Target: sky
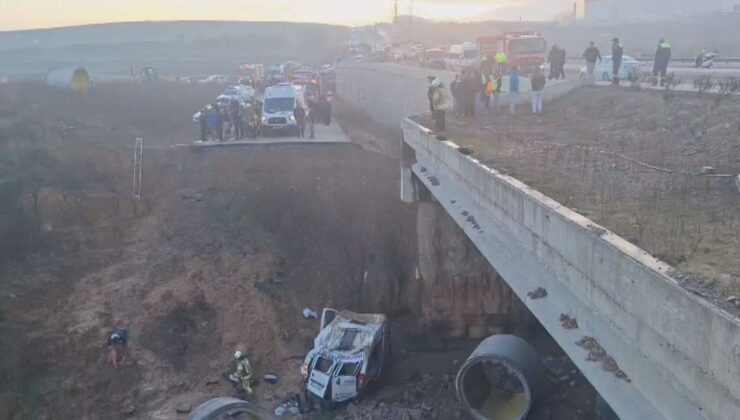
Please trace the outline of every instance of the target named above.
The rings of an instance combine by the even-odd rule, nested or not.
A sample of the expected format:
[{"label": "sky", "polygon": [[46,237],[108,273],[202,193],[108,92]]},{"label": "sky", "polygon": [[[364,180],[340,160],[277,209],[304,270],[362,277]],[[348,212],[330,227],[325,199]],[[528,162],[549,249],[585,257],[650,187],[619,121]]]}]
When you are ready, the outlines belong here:
[{"label": "sky", "polygon": [[[311,22],[350,25],[358,25],[391,20],[394,0],[0,0],[0,30],[32,29],[109,22],[165,20],[227,20]],[[412,0],[398,0],[400,14],[408,14],[413,6],[413,14],[431,19],[465,21],[496,18],[505,19],[549,19],[572,6],[572,0]]]}]

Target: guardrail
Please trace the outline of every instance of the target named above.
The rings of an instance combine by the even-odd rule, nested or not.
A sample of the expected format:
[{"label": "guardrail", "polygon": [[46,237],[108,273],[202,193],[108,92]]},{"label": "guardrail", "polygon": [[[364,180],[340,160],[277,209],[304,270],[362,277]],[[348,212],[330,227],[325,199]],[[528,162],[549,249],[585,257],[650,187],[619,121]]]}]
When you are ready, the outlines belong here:
[{"label": "guardrail", "polygon": [[[715,67],[721,66],[726,67],[740,67],[740,57],[731,57],[725,58],[719,57],[714,59]],[[675,66],[679,65],[683,67],[693,67],[696,60],[696,58],[686,57],[675,57],[670,60],[671,65]],[[651,63],[655,60],[653,56],[641,56],[639,57],[633,57],[638,61],[644,63]],[[568,57],[568,61],[583,61],[583,57]]]}]

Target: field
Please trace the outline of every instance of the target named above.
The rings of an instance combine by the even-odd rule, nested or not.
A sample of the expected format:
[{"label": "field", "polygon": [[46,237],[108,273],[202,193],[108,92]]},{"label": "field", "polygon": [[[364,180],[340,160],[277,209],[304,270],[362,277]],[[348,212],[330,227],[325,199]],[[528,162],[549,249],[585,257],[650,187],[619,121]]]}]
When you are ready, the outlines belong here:
[{"label": "field", "polygon": [[472,150],[474,156],[486,164],[521,180],[640,246],[676,268],[674,277],[691,291],[735,313],[739,310],[733,297],[740,295],[740,194],[733,180],[740,171],[740,126],[737,119],[740,103],[737,98],[673,92],[669,93],[593,87],[585,87],[546,105],[545,115],[531,116],[526,103],[514,117],[504,113],[478,115],[474,121],[458,118],[453,119],[445,135],[455,142]]}]

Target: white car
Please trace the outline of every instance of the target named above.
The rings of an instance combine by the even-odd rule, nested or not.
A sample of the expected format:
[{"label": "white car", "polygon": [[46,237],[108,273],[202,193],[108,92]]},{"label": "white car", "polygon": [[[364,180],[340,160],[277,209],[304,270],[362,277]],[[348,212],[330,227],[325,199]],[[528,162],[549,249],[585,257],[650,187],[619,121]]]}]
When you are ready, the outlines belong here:
[{"label": "white car", "polygon": [[220,101],[224,100],[225,101],[236,100],[240,102],[248,102],[252,101],[256,97],[256,93],[255,89],[250,86],[244,85],[236,85],[228,87],[218,96],[217,100]]},{"label": "white car", "polygon": [[230,79],[228,76],[222,75],[211,75],[199,81],[200,84],[225,84],[229,83]]},{"label": "white car", "polygon": [[305,382],[307,397],[320,402],[323,407],[357,398],[367,387],[369,383],[379,380],[385,365],[389,361],[390,345],[390,331],[386,316],[381,314],[359,314],[347,311],[338,311],[327,308],[322,313],[320,333],[314,340],[314,347],[307,355],[300,370]]},{"label": "white car", "polygon": [[[612,81],[613,63],[612,56],[604,56],[600,62],[597,62],[594,71],[594,79],[598,81]],[[640,71],[640,63],[632,57],[625,55],[623,58],[619,73],[620,80],[628,80],[639,75]],[[581,79],[588,76],[587,67],[582,67],[580,74]]]}]

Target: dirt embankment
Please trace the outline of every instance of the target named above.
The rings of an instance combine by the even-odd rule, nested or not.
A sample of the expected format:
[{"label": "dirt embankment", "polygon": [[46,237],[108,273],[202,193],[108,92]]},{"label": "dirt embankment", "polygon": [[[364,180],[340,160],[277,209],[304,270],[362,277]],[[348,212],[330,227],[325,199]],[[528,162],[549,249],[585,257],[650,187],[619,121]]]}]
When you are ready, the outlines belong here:
[{"label": "dirt embankment", "polygon": [[740,195],[732,177],[701,176],[702,171],[734,175],[740,173],[740,129],[737,118],[740,102],[735,98],[718,99],[712,96],[586,87],[546,105],[544,116],[532,116],[525,105],[517,116],[482,114],[473,121],[453,118],[447,134],[455,143],[469,147],[477,158],[494,168],[514,176],[644,248],[682,272],[675,277],[691,290],[736,313],[740,309],[730,296],[740,296],[740,211]]},{"label": "dirt embankment", "polygon": [[[402,281],[410,277],[414,259],[413,208],[404,208],[397,198],[397,164],[379,154],[366,152],[353,145],[264,147],[196,152],[171,145],[186,142],[194,133],[190,120],[193,110],[215,97],[214,88],[161,86],[101,86],[85,98],[35,85],[10,85],[2,88],[2,178],[4,211],[29,220],[22,230],[3,229],[1,242],[33,236],[12,258],[3,260],[0,287],[1,371],[5,380],[0,388],[2,418],[174,418],[174,407],[233,392],[220,375],[231,368],[231,355],[238,346],[247,350],[259,373],[274,371],[284,377],[278,387],[262,390],[268,396],[298,389],[298,366],[316,331],[316,323],[300,319],[302,307],[336,306],[363,311],[403,311]],[[105,364],[104,336],[117,325],[131,332],[131,359],[117,371]],[[135,206],[131,199],[131,162],[134,137],[145,137],[143,201]],[[19,174],[22,164],[31,165],[36,172]]]},{"label": "dirt embankment", "polygon": [[[119,419],[137,418],[176,419],[176,410],[233,391],[222,375],[233,368],[231,356],[237,347],[246,350],[258,373],[275,372],[281,376],[279,385],[259,385],[259,402],[270,409],[281,396],[300,389],[299,366],[317,330],[317,322],[301,319],[301,309],[329,307],[414,315],[410,326],[399,328],[399,338],[415,341],[431,330],[439,337],[488,334],[490,325],[502,325],[516,301],[506,300],[510,292],[445,214],[428,202],[420,225],[416,207],[402,204],[398,198],[398,163],[382,134],[350,132],[360,145],[292,145],[200,150],[174,146],[188,141],[195,134],[190,115],[217,93],[214,88],[198,86],[103,85],[84,97],[35,85],[0,85],[0,221],[0,245],[13,252],[0,260],[0,376],[0,419],[46,418]],[[383,385],[395,393],[368,400],[397,402],[396,393],[414,393],[402,404],[420,408],[427,418],[446,418],[459,410],[449,387],[454,358],[462,359],[465,347],[445,348],[446,339],[433,339],[431,347],[442,345],[444,351],[425,357],[412,345],[399,346],[398,367]],[[126,327],[131,334],[130,357],[119,370],[107,366],[104,339],[113,327]],[[135,204],[131,197],[133,139],[144,137],[143,199]],[[417,254],[428,262],[417,269]],[[419,388],[419,379],[434,386]]]}]

